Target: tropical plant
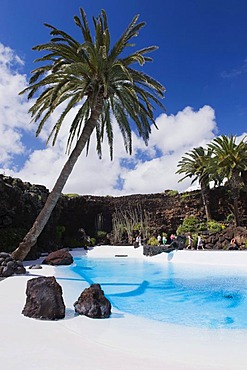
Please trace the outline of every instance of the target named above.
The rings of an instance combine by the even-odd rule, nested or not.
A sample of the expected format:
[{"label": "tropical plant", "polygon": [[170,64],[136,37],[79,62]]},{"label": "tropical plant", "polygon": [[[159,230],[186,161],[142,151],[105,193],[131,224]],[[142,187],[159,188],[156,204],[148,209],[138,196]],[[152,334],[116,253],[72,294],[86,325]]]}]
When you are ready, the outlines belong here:
[{"label": "tropical plant", "polygon": [[116,209],[114,213],[112,218],[113,230],[112,230],[114,242],[119,244],[122,240],[127,235],[128,239],[128,243],[132,243],[134,235],[135,235],[137,230],[139,235],[140,233],[145,240],[149,237],[150,233],[149,224],[150,226],[150,214],[143,210],[141,205],[133,206],[130,204],[123,209],[121,207]]},{"label": "tropical plant", "polygon": [[[30,109],[31,116],[35,122],[40,122],[35,135],[39,135],[45,124],[55,110],[62,105],[63,111],[51,131],[47,141],[53,138],[52,142],[54,146],[65,118],[72,109],[76,108],[76,113],[70,127],[66,150],[70,154],[44,206],[30,230],[13,254],[14,258],[23,260],[33,245],[35,245],[39,236],[47,222],[59,198],[63,188],[77,160],[85,146],[88,148],[91,134],[96,131],[97,151],[101,158],[101,147],[105,132],[107,137],[110,149],[110,157],[113,157],[113,138],[112,115],[114,116],[120,128],[123,138],[126,151],[131,154],[132,150],[132,126],[147,145],[151,130],[150,123],[155,126],[154,113],[154,105],[164,108],[160,100],[164,95],[165,88],[157,81],[140,70],[143,65],[153,60],[147,54],[157,49],[156,45],[144,48],[127,55],[126,48],[135,46],[131,42],[132,38],[138,36],[140,30],[145,25],[144,21],[137,24],[139,16],[135,16],[130,24],[116,43],[111,47],[109,32],[106,13],[103,9],[97,18],[93,18],[95,37],[92,36],[84,10],[80,8],[80,17],[75,16],[74,21],[81,31],[83,40],[79,42],[65,32],[47,24],[51,37],[50,42],[36,46],[34,50],[48,53],[36,60],[44,64],[34,70],[28,87],[20,93],[29,92],[28,99],[38,96]],[[139,64],[138,69],[131,68],[134,63]],[[71,152],[74,140],[76,144]]]},{"label": "tropical plant", "polygon": [[189,198],[190,194],[191,193],[187,191],[187,192],[182,193],[180,196],[181,201],[185,201]]},{"label": "tropical plant", "polygon": [[153,236],[149,238],[147,242],[147,245],[154,246],[158,246],[159,244],[159,243],[156,237]]},{"label": "tropical plant", "polygon": [[234,215],[235,214],[232,213],[228,214],[226,220],[228,223],[232,223],[234,220]]},{"label": "tropical plant", "polygon": [[213,151],[213,159],[211,163],[212,166],[211,171],[215,173],[221,181],[221,182],[225,179],[227,179],[229,186],[231,190],[233,201],[233,209],[235,225],[238,226],[240,222],[239,218],[238,205],[238,201],[241,187],[243,183],[242,177],[247,169],[247,146],[246,137],[244,137],[237,145],[236,140],[236,136],[227,136],[223,135],[216,138],[208,145],[209,150]]},{"label": "tropical plant", "polygon": [[70,198],[75,198],[79,197],[79,194],[73,193],[67,193],[69,194],[64,194],[65,197]]},{"label": "tropical plant", "polygon": [[98,230],[96,235],[97,239],[103,239],[107,236],[107,232],[106,231]]},{"label": "tropical plant", "polygon": [[65,226],[61,225],[57,225],[56,228],[56,236],[59,241],[61,241],[63,234],[65,231],[66,230]]},{"label": "tropical plant", "polygon": [[224,225],[214,220],[211,220],[207,222],[207,229],[208,231],[213,233],[221,231],[224,229]]},{"label": "tropical plant", "polygon": [[182,224],[178,227],[177,232],[176,230],[177,235],[182,235],[187,233],[191,233],[197,231],[199,223],[199,219],[198,219],[194,216],[187,216],[189,217],[185,217]]},{"label": "tropical plant", "polygon": [[206,231],[213,232],[211,233],[221,231],[224,227],[224,225],[214,220],[210,220],[205,223],[201,223],[197,217],[193,216],[189,216],[184,218],[183,222],[178,228],[176,232],[179,235],[187,234],[189,233],[196,237],[198,233]]},{"label": "tropical plant", "polygon": [[187,178],[193,178],[191,185],[198,179],[201,190],[202,199],[205,210],[207,220],[210,220],[212,218],[210,208],[209,187],[209,183],[211,179],[210,173],[209,171],[211,159],[211,151],[207,150],[200,146],[186,153],[178,163],[177,167],[180,167],[175,173],[182,174],[186,175],[178,181],[180,182]]},{"label": "tropical plant", "polygon": [[166,196],[167,195],[171,197],[178,195],[180,193],[176,190],[170,190],[166,192]]}]

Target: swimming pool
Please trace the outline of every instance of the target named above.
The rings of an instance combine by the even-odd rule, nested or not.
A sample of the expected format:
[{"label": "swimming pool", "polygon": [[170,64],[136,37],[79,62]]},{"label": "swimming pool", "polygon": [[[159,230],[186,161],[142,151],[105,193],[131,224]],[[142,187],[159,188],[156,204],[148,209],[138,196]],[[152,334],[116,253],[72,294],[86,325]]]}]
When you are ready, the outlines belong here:
[{"label": "swimming pool", "polygon": [[158,263],[135,258],[92,258],[82,257],[74,259],[75,263],[70,267],[74,273],[79,274],[88,284],[99,283],[113,306],[122,311],[147,318],[164,322],[196,327],[200,327],[216,329],[220,328],[235,329],[247,328],[247,272],[244,268],[189,264]]}]

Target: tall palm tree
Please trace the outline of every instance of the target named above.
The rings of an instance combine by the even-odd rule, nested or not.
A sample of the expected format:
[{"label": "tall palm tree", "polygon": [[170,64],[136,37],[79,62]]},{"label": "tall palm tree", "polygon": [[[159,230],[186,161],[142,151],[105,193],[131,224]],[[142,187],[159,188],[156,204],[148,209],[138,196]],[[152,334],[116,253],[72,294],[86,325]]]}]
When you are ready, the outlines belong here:
[{"label": "tall palm tree", "polygon": [[[157,49],[156,45],[144,48],[127,55],[125,49],[134,45],[130,43],[131,39],[139,34],[140,29],[144,26],[144,22],[137,23],[139,16],[135,16],[132,21],[117,42],[111,47],[106,13],[103,9],[99,16],[93,19],[95,35],[93,39],[89,27],[85,12],[80,8],[80,17],[75,16],[74,21],[81,31],[83,40],[79,42],[65,32],[47,24],[50,30],[51,37],[50,42],[33,47],[36,51],[48,52],[36,61],[43,63],[43,65],[34,70],[28,87],[20,93],[29,91],[28,100],[38,94],[35,102],[29,111],[34,121],[39,123],[36,135],[40,133],[44,125],[56,108],[63,104],[64,109],[49,135],[48,142],[52,137],[54,146],[65,117],[72,108],[78,109],[70,126],[67,149],[70,154],[44,206],[30,230],[13,253],[14,258],[23,260],[37,240],[48,220],[59,198],[63,188],[77,160],[85,146],[88,147],[91,134],[95,131],[97,140],[97,152],[101,158],[101,149],[104,133],[106,133],[110,149],[111,159],[113,154],[113,141],[112,114],[116,118],[122,134],[126,150],[130,155],[132,150],[131,129],[130,121],[134,123],[134,128],[147,145],[151,130],[150,123],[155,125],[154,116],[154,104],[164,108],[160,100],[164,95],[165,88],[157,81],[140,70],[145,63],[153,60],[145,54]],[[134,63],[139,64],[139,69],[131,68]],[[71,151],[74,138],[76,142],[73,150]]]},{"label": "tall palm tree", "polygon": [[181,174],[185,174],[185,176],[178,181],[180,182],[187,178],[193,178],[191,184],[198,180],[201,189],[202,199],[205,210],[207,220],[210,220],[212,218],[210,208],[209,185],[211,178],[209,170],[210,166],[211,158],[211,151],[207,150],[200,146],[186,153],[178,163],[177,167],[179,167],[176,173]]},{"label": "tall palm tree", "polygon": [[221,179],[227,179],[232,193],[233,203],[234,217],[235,225],[238,226],[240,222],[239,218],[238,205],[238,201],[240,193],[240,189],[243,183],[243,177],[247,169],[247,146],[246,137],[244,137],[237,145],[236,140],[236,136],[227,136],[223,135],[216,138],[208,145],[209,150],[213,150],[213,162],[214,164],[212,168],[213,171],[218,174]]}]

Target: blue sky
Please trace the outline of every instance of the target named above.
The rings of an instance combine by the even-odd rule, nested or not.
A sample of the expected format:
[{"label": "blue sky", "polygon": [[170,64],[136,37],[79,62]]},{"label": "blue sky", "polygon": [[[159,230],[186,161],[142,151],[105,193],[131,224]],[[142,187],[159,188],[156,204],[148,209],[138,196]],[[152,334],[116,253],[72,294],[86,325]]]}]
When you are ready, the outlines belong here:
[{"label": "blue sky", "polygon": [[93,0],[89,1],[43,0],[38,2],[27,0],[1,0],[0,25],[0,172],[34,183],[45,184],[50,190],[66,159],[65,148],[67,129],[63,131],[55,148],[44,146],[49,130],[49,122],[39,139],[35,139],[35,125],[30,123],[30,118],[27,112],[30,104],[25,97],[18,96],[18,92],[26,86],[30,73],[36,66],[33,62],[38,55],[31,47],[49,40],[49,32],[43,23],[50,23],[80,39],[80,35],[73,21],[73,16],[79,13],[79,6],[83,7],[87,14],[89,24],[92,25],[92,16],[97,16],[103,8],[107,14],[112,40],[116,41],[135,15],[140,13],[140,21],[145,21],[146,25],[141,31],[136,43],[138,49],[150,45],[156,45],[160,48],[152,54],[154,61],[144,66],[144,71],[160,81],[166,88],[164,104],[167,112],[156,111],[155,115],[159,131],[153,129],[148,148],[145,147],[138,137],[133,137],[133,154],[130,158],[125,152],[117,127],[115,133],[114,162],[110,161],[106,145],[102,161],[97,158],[93,140],[88,157],[82,155],[63,191],[83,194],[114,195],[161,192],[167,189],[176,189],[184,192],[190,185],[189,181],[178,184],[178,177],[175,173],[177,162],[185,152],[199,145],[204,145],[216,136],[221,134],[243,136],[247,131],[246,123],[247,119],[247,0],[144,0],[132,1]]}]

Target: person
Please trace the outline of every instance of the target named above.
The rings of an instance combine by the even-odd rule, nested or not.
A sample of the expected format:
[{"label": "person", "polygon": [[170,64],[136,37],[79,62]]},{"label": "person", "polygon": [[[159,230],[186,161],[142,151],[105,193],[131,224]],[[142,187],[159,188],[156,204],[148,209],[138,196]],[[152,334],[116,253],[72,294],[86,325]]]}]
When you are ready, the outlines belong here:
[{"label": "person", "polygon": [[165,233],[162,237],[162,244],[165,245],[167,241],[167,239]]},{"label": "person", "polygon": [[141,234],[137,235],[134,243],[134,248],[137,248],[141,246],[141,235],[139,235]]},{"label": "person", "polygon": [[138,244],[138,246],[141,246],[141,235],[139,234],[136,239],[136,241]]},{"label": "person", "polygon": [[189,249],[189,247],[192,251],[193,247],[193,239],[191,235],[192,234],[188,234],[188,245],[186,249]]},{"label": "person", "polygon": [[176,236],[173,234],[172,233],[170,237],[171,243],[176,239]]},{"label": "person", "polygon": [[204,251],[203,242],[200,234],[198,234],[197,245],[197,250],[200,248],[202,248]]},{"label": "person", "polygon": [[228,249],[231,250],[237,250],[238,248],[238,246],[237,246],[235,238],[233,237],[230,242]]},{"label": "person", "polygon": [[160,233],[157,237],[158,243],[159,246],[161,243],[161,236]]}]

